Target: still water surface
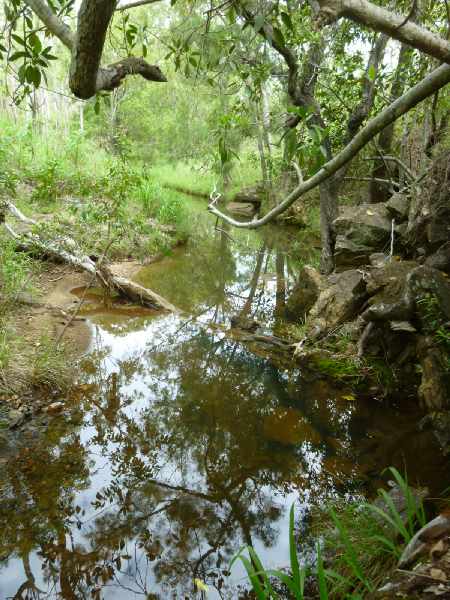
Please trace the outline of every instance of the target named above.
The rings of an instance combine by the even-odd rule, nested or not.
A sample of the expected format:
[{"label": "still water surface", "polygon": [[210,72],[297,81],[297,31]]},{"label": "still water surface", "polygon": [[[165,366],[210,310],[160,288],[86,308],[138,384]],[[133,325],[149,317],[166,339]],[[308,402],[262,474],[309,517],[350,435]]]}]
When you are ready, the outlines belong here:
[{"label": "still water surface", "polygon": [[[389,407],[373,399],[348,400],[348,389],[334,387],[321,378],[255,354],[225,333],[232,315],[258,320],[269,333],[282,329],[284,305],[297,272],[292,259],[294,236],[266,229],[264,233],[214,232],[213,221],[201,222],[197,236],[162,262],[143,268],[137,279],[169,299],[184,312],[176,316],[118,306],[108,309],[92,299],[85,308],[93,330],[92,347],[81,368],[79,385],[66,401],[70,409],[66,415],[52,420],[43,435],[23,439],[17,455],[2,464],[0,483],[0,599],[12,598],[129,600],[139,598],[198,598],[193,581],[198,578],[209,584],[208,598],[244,598],[245,576],[238,564],[229,570],[231,558],[243,544],[253,544],[267,566],[278,567],[288,564],[287,527],[289,506],[296,502],[297,526],[306,536],[311,509],[327,498],[372,494],[386,465],[407,466],[410,478],[439,491],[446,486],[447,468],[430,433],[417,430],[417,414],[400,406]],[[312,247],[303,249],[305,260],[311,259]]]}]

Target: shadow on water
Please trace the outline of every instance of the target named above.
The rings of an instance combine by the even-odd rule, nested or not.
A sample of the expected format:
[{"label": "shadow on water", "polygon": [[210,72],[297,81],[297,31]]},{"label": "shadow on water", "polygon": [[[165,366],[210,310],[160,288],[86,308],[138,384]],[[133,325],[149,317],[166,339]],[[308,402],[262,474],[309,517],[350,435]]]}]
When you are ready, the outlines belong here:
[{"label": "shadow on water", "polygon": [[92,296],[85,310],[93,325],[92,350],[83,362],[79,384],[68,399],[70,416],[52,420],[44,436],[23,442],[17,456],[2,465],[0,519],[0,597],[81,599],[193,598],[197,595],[193,581],[197,578],[207,582],[211,598],[236,598],[245,593],[245,576],[238,566],[229,574],[230,559],[243,543],[254,545],[267,565],[282,566],[288,562],[287,520],[290,503],[297,501],[298,527],[306,528],[311,507],[327,498],[371,493],[380,482],[379,473],[387,465],[407,466],[410,479],[442,489],[446,466],[428,432],[418,432],[416,413],[370,401],[349,401],[346,391],[296,369],[282,370],[269,360],[254,355],[214,324],[228,327],[231,316],[237,314],[262,322],[270,332],[281,328],[284,305],[295,276],[289,237],[268,231],[263,239],[255,234],[201,233],[184,249],[178,249],[163,262],[144,268],[137,277],[185,311],[184,316],[163,315],[116,305],[107,310]]}]

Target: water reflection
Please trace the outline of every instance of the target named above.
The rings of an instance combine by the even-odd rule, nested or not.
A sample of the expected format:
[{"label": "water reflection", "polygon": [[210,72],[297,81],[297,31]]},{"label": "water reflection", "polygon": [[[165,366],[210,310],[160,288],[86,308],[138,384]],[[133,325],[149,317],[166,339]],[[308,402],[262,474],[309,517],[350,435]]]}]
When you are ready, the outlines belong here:
[{"label": "water reflection", "polygon": [[155,264],[142,277],[151,278],[153,288],[198,318],[135,312],[132,316],[92,307],[94,340],[91,356],[85,361],[83,380],[68,400],[72,408],[70,420],[53,420],[45,437],[24,444],[16,459],[10,461],[1,477],[0,534],[0,598],[96,598],[115,599],[196,597],[194,578],[208,582],[211,598],[245,597],[244,574],[237,568],[229,575],[230,559],[243,543],[255,546],[268,565],[281,566],[287,563],[287,512],[292,501],[298,501],[298,527],[306,527],[309,506],[333,495],[351,495],[372,488],[382,468],[392,463],[402,468],[405,459],[422,479],[441,477],[445,466],[435,456],[433,473],[423,471],[435,449],[427,435],[416,432],[415,415],[403,415],[401,422],[396,410],[371,402],[348,402],[345,390],[335,389],[321,379],[295,369],[283,370],[268,359],[260,358],[208,322],[224,323],[236,312],[275,324],[281,313],[289,282],[286,252],[270,240],[249,239],[237,245],[222,235],[174,256],[167,271]]}]

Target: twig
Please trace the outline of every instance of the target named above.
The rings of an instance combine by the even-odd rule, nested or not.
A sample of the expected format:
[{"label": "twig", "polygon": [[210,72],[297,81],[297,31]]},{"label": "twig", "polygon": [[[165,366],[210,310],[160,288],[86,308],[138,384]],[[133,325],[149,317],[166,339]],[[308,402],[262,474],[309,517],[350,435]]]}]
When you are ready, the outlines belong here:
[{"label": "twig", "polygon": [[[85,301],[88,291],[92,286],[96,278],[97,274],[97,270],[93,272],[88,284],[85,288],[78,304],[76,308],[72,313],[70,318],[64,326],[62,330],[56,340],[55,345],[57,349],[67,329],[72,323],[76,318],[79,312]],[[105,258],[108,251],[115,240],[115,238],[111,238],[108,242],[103,253],[97,262],[97,267],[100,267],[102,263]]]}]

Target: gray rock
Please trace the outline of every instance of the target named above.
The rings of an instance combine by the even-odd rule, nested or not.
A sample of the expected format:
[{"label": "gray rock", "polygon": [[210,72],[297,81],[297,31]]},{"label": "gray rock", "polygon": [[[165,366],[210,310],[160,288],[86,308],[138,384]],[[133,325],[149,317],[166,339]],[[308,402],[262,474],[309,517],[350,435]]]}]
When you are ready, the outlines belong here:
[{"label": "gray rock", "polygon": [[336,234],[335,257],[337,267],[364,264],[372,253],[383,251],[389,242],[391,234],[391,220],[389,212],[384,204],[362,204],[358,206],[345,207],[333,223],[333,227]]},{"label": "gray rock", "polygon": [[437,251],[426,259],[425,265],[435,268],[450,274],[450,240],[441,246]]},{"label": "gray rock", "polygon": [[256,211],[255,205],[251,203],[235,202],[229,202],[226,207],[229,212],[232,213],[245,216],[253,216]]},{"label": "gray rock", "polygon": [[326,281],[326,287],[321,292],[317,300],[311,309],[309,314],[311,326],[316,335],[322,333],[346,322],[354,318],[367,298],[365,275],[363,271],[353,269],[329,276]]},{"label": "gray rock", "polygon": [[[416,300],[416,306],[418,301],[425,299],[423,303],[426,303],[426,298],[435,298],[436,308],[450,321],[450,283],[449,278],[440,271],[427,265],[423,265],[414,269],[411,273],[409,280],[409,284],[411,292],[411,296]],[[419,303],[418,308],[418,316],[423,320],[424,316]]]},{"label": "gray rock", "polygon": [[388,211],[390,216],[396,220],[396,222],[400,223],[404,221],[408,218],[410,201],[408,196],[399,192],[394,194],[386,203],[386,207]]},{"label": "gray rock", "polygon": [[373,253],[369,256],[369,260],[371,265],[376,268],[380,268],[384,267],[389,260],[389,256],[388,256],[381,252],[377,252],[379,253]]},{"label": "gray rock", "polygon": [[259,208],[261,204],[262,200],[264,196],[264,184],[258,184],[255,186],[247,187],[236,193],[233,199],[233,203],[247,203],[254,204],[255,208]]},{"label": "gray rock", "polygon": [[14,409],[9,411],[8,416],[8,425],[10,429],[12,429],[20,426],[23,422],[25,418],[25,414],[20,410],[14,410]]}]

